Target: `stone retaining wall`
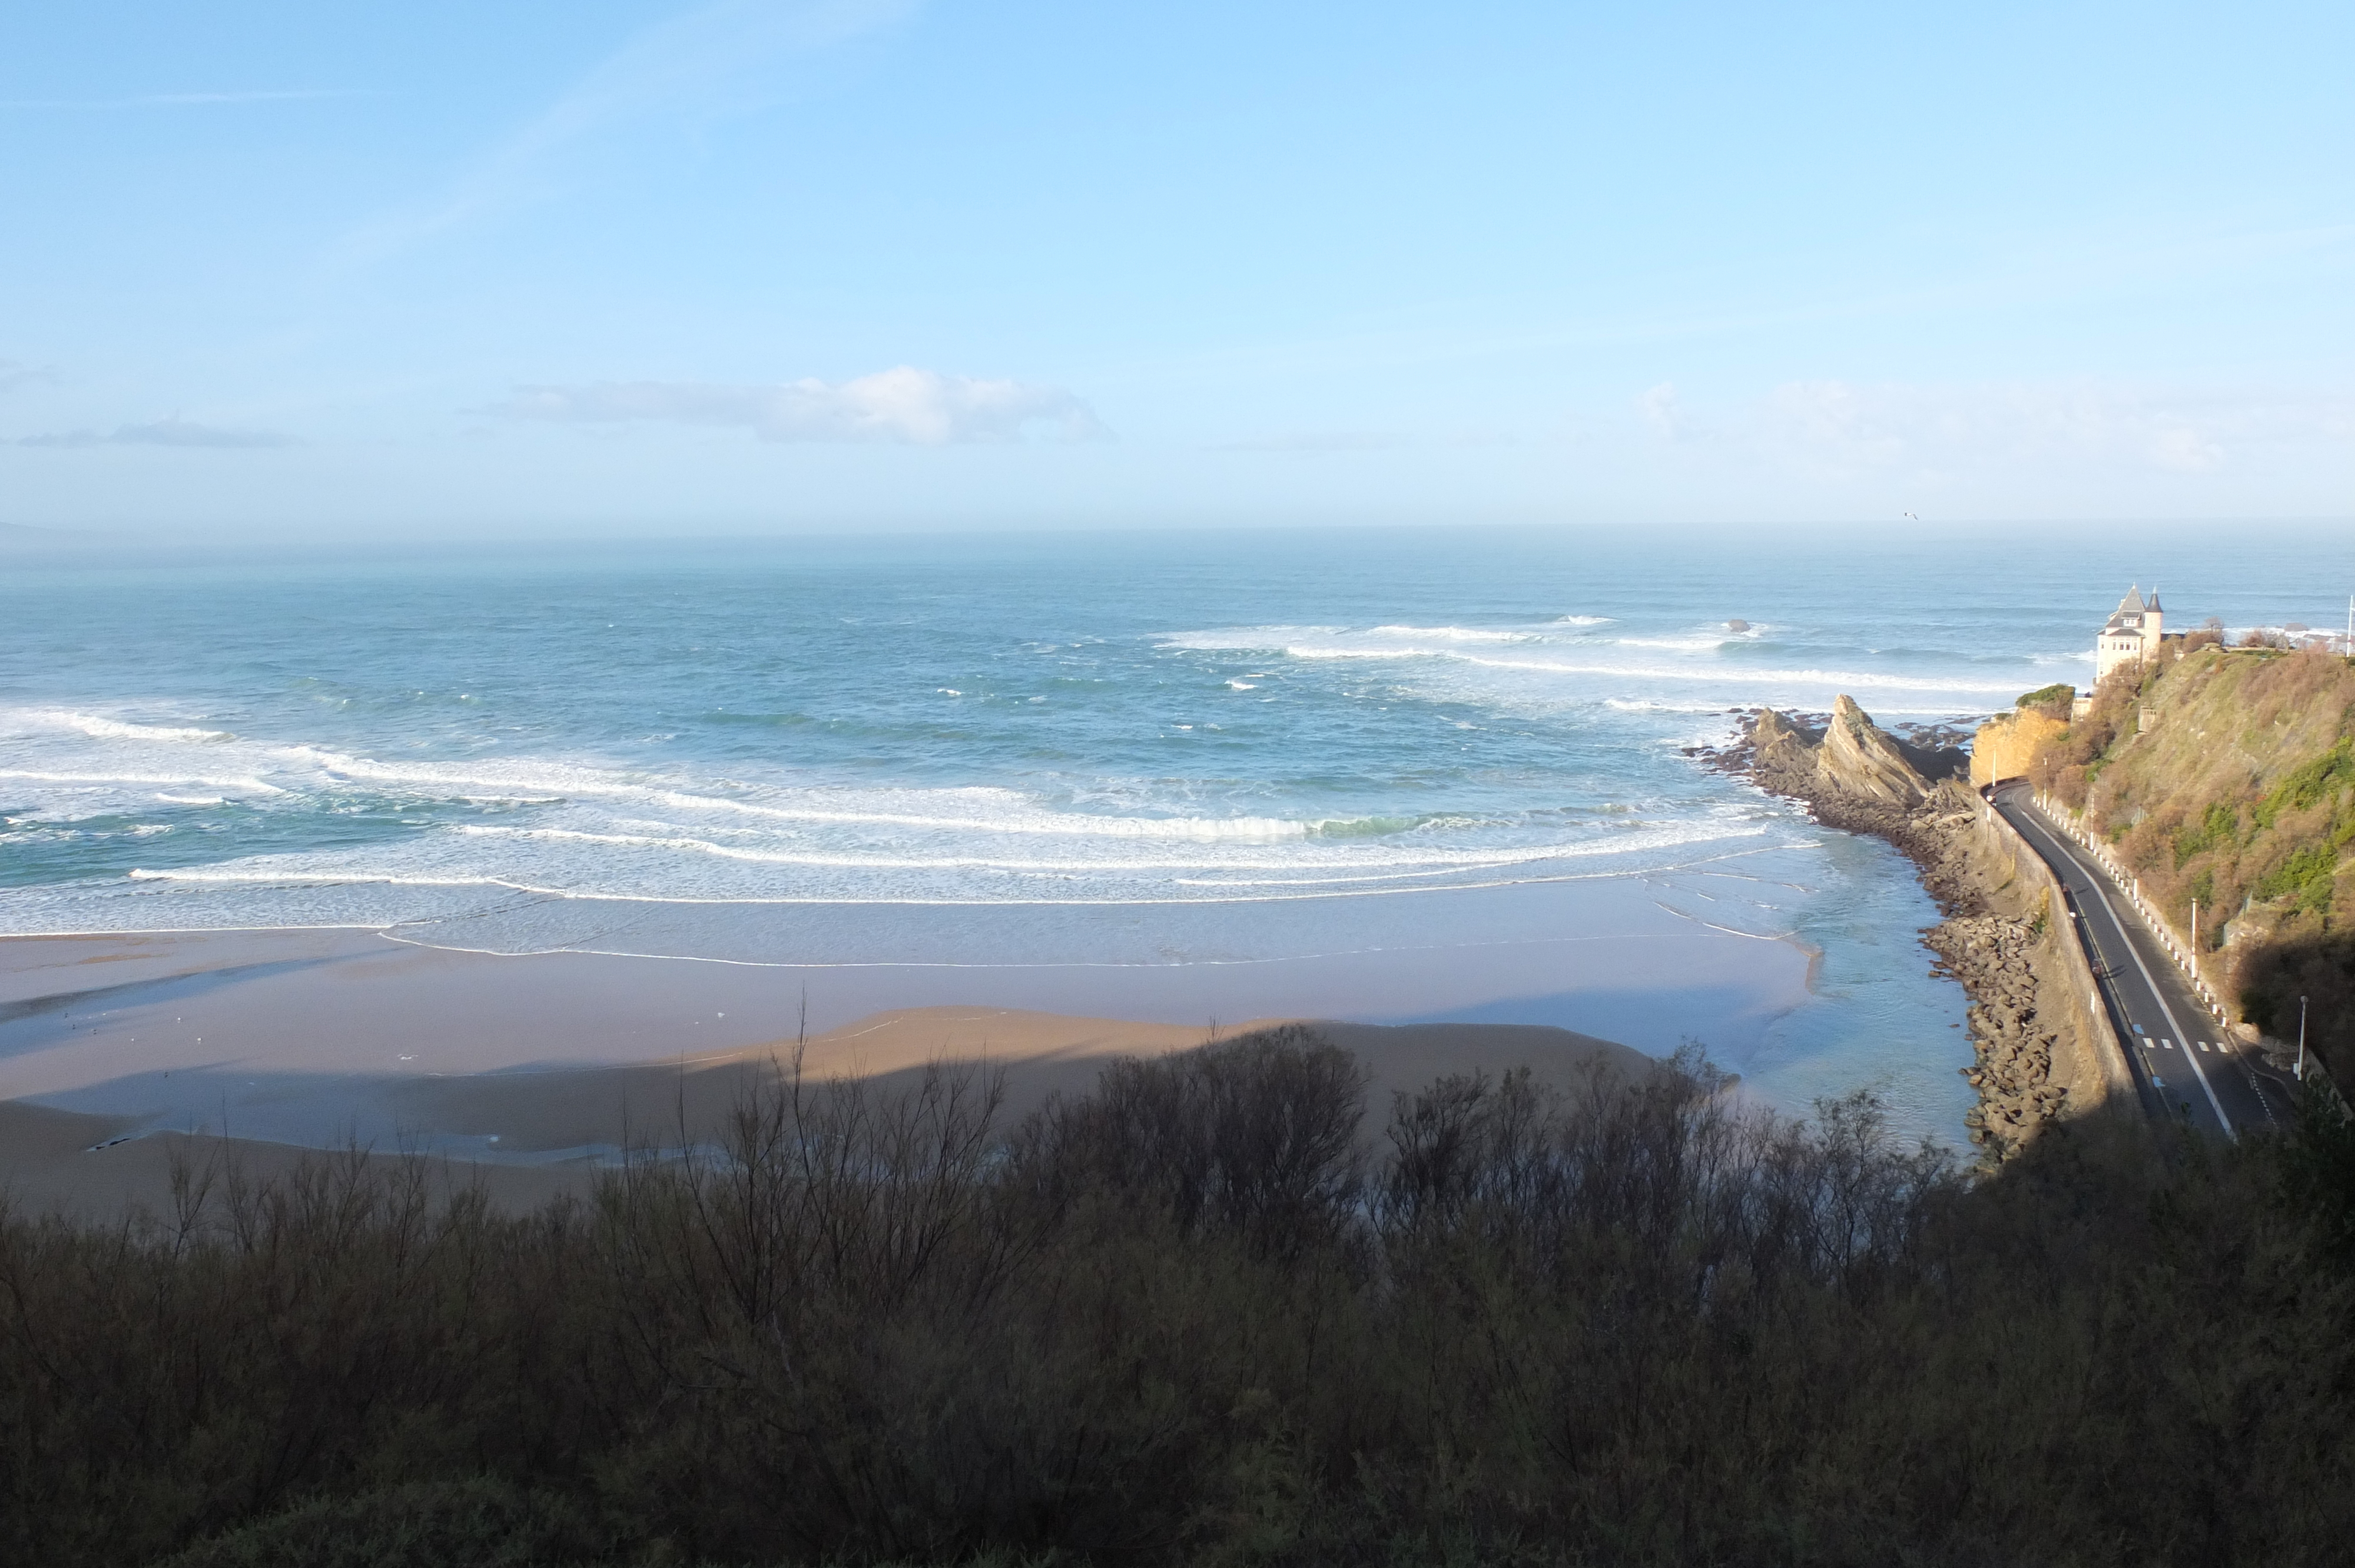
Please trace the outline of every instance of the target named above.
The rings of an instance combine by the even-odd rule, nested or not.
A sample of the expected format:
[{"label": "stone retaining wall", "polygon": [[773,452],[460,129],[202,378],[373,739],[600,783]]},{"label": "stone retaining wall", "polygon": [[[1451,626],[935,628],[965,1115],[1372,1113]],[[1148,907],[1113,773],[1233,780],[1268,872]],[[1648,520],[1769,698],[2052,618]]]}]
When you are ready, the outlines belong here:
[{"label": "stone retaining wall", "polygon": [[[2052,960],[2043,972],[2068,991],[2077,1038],[2086,1043],[2094,1057],[2105,1098],[2133,1103],[2134,1088],[2124,1050],[2073,921],[2069,919],[2069,901],[2061,882],[2041,856],[1991,804],[1977,814],[1977,830],[1984,851],[2009,863],[2016,877],[2040,892],[2049,915],[2043,943]],[[2072,1109],[2089,1110],[2093,1107],[2080,1104]]]}]

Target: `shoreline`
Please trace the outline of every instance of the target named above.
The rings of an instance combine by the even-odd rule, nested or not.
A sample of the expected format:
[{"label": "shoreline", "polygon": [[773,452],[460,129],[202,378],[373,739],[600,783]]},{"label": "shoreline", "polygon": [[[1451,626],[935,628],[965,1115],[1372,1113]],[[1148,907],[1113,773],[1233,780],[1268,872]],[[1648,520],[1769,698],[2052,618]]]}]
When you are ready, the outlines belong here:
[{"label": "shoreline", "polygon": [[[889,1077],[938,1059],[987,1061],[1009,1068],[1018,1102],[1088,1085],[1106,1056],[1180,1049],[1259,1023],[1313,1019],[1366,1036],[1384,1092],[1477,1067],[1493,1073],[1571,1048],[1667,1055],[1683,1033],[1724,1037],[1730,1021],[1758,1031],[1806,999],[1802,959],[1787,946],[1696,927],[1655,905],[1651,885],[1637,880],[1594,899],[1486,902],[1482,930],[1434,930],[1421,948],[1222,963],[939,967],[766,965],[570,952],[487,954],[416,944],[382,927],[337,926],[0,937],[0,1114],[69,1143],[91,1194],[123,1190],[108,1170],[145,1162],[144,1193],[162,1192],[164,1150],[232,1143],[259,1150],[265,1165],[289,1149],[403,1148],[508,1170],[598,1160],[673,1109],[681,1082],[696,1079],[703,1122],[717,1113],[726,1072],[808,1044],[814,1072]],[[1582,911],[1571,933],[1489,940],[1532,910]],[[55,1166],[34,1185],[58,1195]],[[91,1145],[127,1136],[132,1142],[85,1155]]]},{"label": "shoreline", "polygon": [[1974,1064],[1961,1072],[1978,1102],[1964,1119],[1987,1169],[2017,1157],[2049,1126],[2094,1113],[2107,1104],[2114,1088],[2098,1047],[2074,1018],[2055,942],[2070,940],[2064,925],[1984,830],[1985,803],[1967,787],[1967,757],[1951,742],[1967,733],[1951,726],[1930,730],[1931,746],[1881,731],[1859,710],[1846,703],[1833,714],[1784,715],[1772,709],[1753,710],[1734,745],[1697,756],[1768,793],[1798,801],[1824,826],[1887,842],[1905,858],[1942,917],[1919,934],[1932,973],[1955,979],[1970,1001],[1966,1023],[1973,1045]]},{"label": "shoreline", "polygon": [[[1539,1029],[1526,1039],[1612,1041],[1657,1059],[1695,1039],[1760,1102],[1790,1115],[1853,1085],[1859,1049],[1882,1050],[1873,1010],[1920,1005],[1826,980],[1828,949],[1806,934],[1826,885],[1816,842],[1783,843],[1787,833],[1752,839],[1759,847],[1641,874],[1427,891],[1452,896],[1359,902],[1355,916],[1294,920],[1282,946],[1261,951],[1261,925],[1194,922],[1183,933],[1099,906],[976,910],[970,921],[929,921],[924,949],[859,959],[857,925],[808,957],[759,924],[730,928],[720,950],[664,950],[668,927],[606,910],[593,934],[565,919],[480,937],[547,936],[547,948],[453,944],[479,934],[397,922],[185,927],[0,936],[0,1103],[120,1121],[136,1137],[218,1137],[314,1150],[352,1141],[504,1163],[602,1158],[619,1139],[577,1115],[571,1134],[523,1139],[480,1107],[510,1105],[509,1085],[620,1084],[627,1074],[679,1075],[895,1019],[923,1019],[932,1053],[980,1054],[960,1020],[1030,1019],[1009,1059],[1073,1061],[1111,1052],[1171,1050],[1258,1022],[1314,1019],[1347,1028]],[[1912,1068],[1897,1102],[1899,1121],[1951,1142],[1964,1097],[1940,1068]],[[1396,1088],[1487,1061],[1435,1049]],[[1864,873],[1873,898],[1916,895],[1893,869]],[[1083,1026],[1103,1044],[1084,1049],[1038,1033]],[[918,1059],[905,1054],[860,1071],[901,1071]],[[1080,950],[1073,959],[1022,961],[1030,953]]]},{"label": "shoreline", "polygon": [[[105,975],[155,981],[294,959],[368,959],[374,969],[409,954],[418,968],[487,976],[573,966],[588,972],[655,976],[673,994],[690,966],[716,993],[761,1001],[773,1037],[798,1025],[805,992],[810,1027],[819,1033],[868,1013],[912,1006],[974,1004],[1201,1025],[1243,1017],[1322,1017],[1410,1022],[1476,1013],[1486,1022],[1548,1023],[1622,1038],[1665,1055],[1689,1033],[1736,1052],[1775,1019],[1809,1001],[1806,945],[1717,922],[1707,911],[1718,901],[1786,896],[1785,884],[1705,867],[1601,880],[1446,890],[1456,895],[1416,906],[1415,918],[1318,933],[1341,939],[1254,952],[1239,938],[1139,959],[1000,957],[977,938],[985,956],[754,957],[621,944],[560,945],[521,950],[420,938],[395,923],[179,927],[0,936],[0,1030],[12,1002],[86,989],[70,973],[102,959]],[[610,1019],[581,1030],[543,1029],[550,1057],[644,1055],[636,1045],[615,1049]],[[9,1081],[25,1044],[0,1036],[0,1099],[27,1092]],[[1710,976],[1722,994],[1708,1005],[1681,1003],[1696,973]],[[1060,953],[1042,934],[1032,929],[1030,946]]]}]

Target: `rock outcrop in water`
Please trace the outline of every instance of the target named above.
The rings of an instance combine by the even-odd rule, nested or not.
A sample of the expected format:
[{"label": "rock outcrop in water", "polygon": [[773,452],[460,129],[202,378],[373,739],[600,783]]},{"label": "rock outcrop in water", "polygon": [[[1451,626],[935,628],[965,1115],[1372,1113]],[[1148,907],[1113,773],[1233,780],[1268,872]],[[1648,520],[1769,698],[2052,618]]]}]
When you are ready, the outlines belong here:
[{"label": "rock outcrop in water", "polygon": [[1849,695],[1838,696],[1832,720],[1818,753],[1818,769],[1828,785],[1849,794],[1903,806],[1913,806],[1930,792],[1930,784],[1902,752],[1896,741],[1879,728]]},{"label": "rock outcrop in water", "polygon": [[2069,1010],[2059,992],[2047,996],[2044,973],[2051,973],[2052,911],[2028,906],[2012,869],[1990,858],[1978,819],[1984,805],[1964,781],[1969,759],[1959,748],[1916,744],[1884,732],[1849,696],[1841,695],[1819,728],[1770,709],[1756,714],[1742,742],[1718,760],[1773,793],[1802,800],[1824,825],[1882,837],[1909,857],[1945,919],[1923,938],[1938,959],[1934,969],[1959,980],[1972,1002],[1967,1017],[1976,1061],[1964,1073],[1981,1100],[1965,1119],[1991,1165],[2012,1157],[2047,1123],[2081,1102],[2100,1098],[2099,1067],[2066,1021]]},{"label": "rock outcrop in water", "polygon": [[1772,709],[1760,711],[1750,734],[1751,775],[1765,788],[1810,801],[1859,808],[1879,804],[1909,809],[1929,798],[1938,782],[1960,775],[1966,763],[1961,752],[1949,748],[1930,748],[1904,742],[1881,729],[1851,697],[1842,694],[1822,728],[1806,727]]},{"label": "rock outcrop in water", "polygon": [[[1960,751],[1911,746],[1881,729],[1851,698],[1842,694],[1821,727],[1809,726],[1774,710],[1761,710],[1751,725],[1746,745],[1730,758],[1735,768],[1771,792],[1803,800],[1826,825],[1885,837],[1919,863],[1926,883],[1937,878],[1945,854],[1930,819],[1915,821],[1927,803],[1945,812],[1975,810],[1976,798],[1954,781],[1967,764]],[[1957,894],[1932,885],[1933,895],[1947,905]]]}]

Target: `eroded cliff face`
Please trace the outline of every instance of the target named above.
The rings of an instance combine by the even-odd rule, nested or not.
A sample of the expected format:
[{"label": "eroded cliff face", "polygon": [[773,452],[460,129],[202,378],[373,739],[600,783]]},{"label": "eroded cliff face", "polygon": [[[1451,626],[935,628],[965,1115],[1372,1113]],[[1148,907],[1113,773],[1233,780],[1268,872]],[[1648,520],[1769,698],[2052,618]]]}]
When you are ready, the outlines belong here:
[{"label": "eroded cliff face", "polygon": [[1975,789],[2003,779],[2027,777],[2037,758],[2070,727],[2066,721],[2032,708],[2022,708],[1990,720],[1977,730],[1971,752],[1969,780]]},{"label": "eroded cliff face", "polygon": [[2107,1087],[2094,1044],[2074,1022],[2056,941],[2071,939],[1986,817],[1983,801],[1956,776],[1957,756],[1924,753],[1881,729],[1851,698],[1842,695],[1820,736],[1770,710],[1759,714],[1746,738],[1750,777],[1768,791],[1804,800],[1825,825],[1882,837],[1912,859],[1945,918],[1923,938],[1942,969],[1960,981],[1972,1001],[1967,1021],[1976,1059],[1964,1072],[1981,1101],[1967,1118],[1971,1137],[1992,1166],[2019,1154],[2048,1123],[2102,1104]]}]

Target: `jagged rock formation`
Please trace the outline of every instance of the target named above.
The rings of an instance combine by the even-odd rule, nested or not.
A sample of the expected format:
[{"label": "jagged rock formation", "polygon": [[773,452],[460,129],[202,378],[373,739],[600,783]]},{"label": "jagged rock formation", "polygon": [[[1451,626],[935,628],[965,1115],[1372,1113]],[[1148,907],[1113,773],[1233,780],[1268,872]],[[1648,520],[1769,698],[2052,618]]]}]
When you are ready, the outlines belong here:
[{"label": "jagged rock formation", "polygon": [[[1934,800],[1942,812],[1972,811],[1976,799],[1952,781],[1958,757],[1908,747],[1879,728],[1852,698],[1841,694],[1822,730],[1806,727],[1771,709],[1762,710],[1752,724],[1745,748],[1730,760],[1771,792],[1805,801],[1826,825],[1887,838],[1922,866],[1925,878],[1934,875],[1943,853],[1935,838],[1913,820],[1916,810]],[[1933,896],[1948,897],[1934,886]]]},{"label": "jagged rock formation", "polygon": [[1817,768],[1827,785],[1854,796],[1910,807],[1929,794],[1930,784],[1902,754],[1894,739],[1880,729],[1849,696],[1838,696],[1831,722],[1818,753]]},{"label": "jagged rock formation", "polygon": [[1764,709],[1757,714],[1748,733],[1749,771],[1761,784],[1782,792],[1804,787],[1811,788],[1817,779],[1817,734],[1802,728],[1776,710]]},{"label": "jagged rock formation", "polygon": [[1851,697],[1842,694],[1819,729],[1770,709],[1759,711],[1735,761],[1758,782],[1776,792],[1818,803],[1860,808],[1878,804],[1904,809],[1918,805],[1934,792],[1938,783],[1961,774],[1966,762],[1960,752],[1910,744],[1881,729]]},{"label": "jagged rock formation", "polygon": [[1757,714],[1743,744],[1722,760],[1771,792],[1803,800],[1825,825],[1881,836],[1915,863],[1924,886],[1947,918],[1923,939],[1972,1000],[1968,1018],[1976,1060],[1963,1074],[1979,1092],[1980,1103],[1966,1118],[1990,1165],[2015,1156],[2041,1127],[2068,1108],[2072,1094],[2056,1069],[2060,1028],[2040,1021],[2065,1016],[2065,1007],[2040,1005],[2043,985],[2035,959],[2049,949],[2050,910],[2000,907],[2012,877],[1986,863],[1978,826],[1981,801],[1958,778],[1966,760],[1959,753],[1912,746],[1881,729],[1850,697],[1841,695],[1820,732],[1769,709]]}]

